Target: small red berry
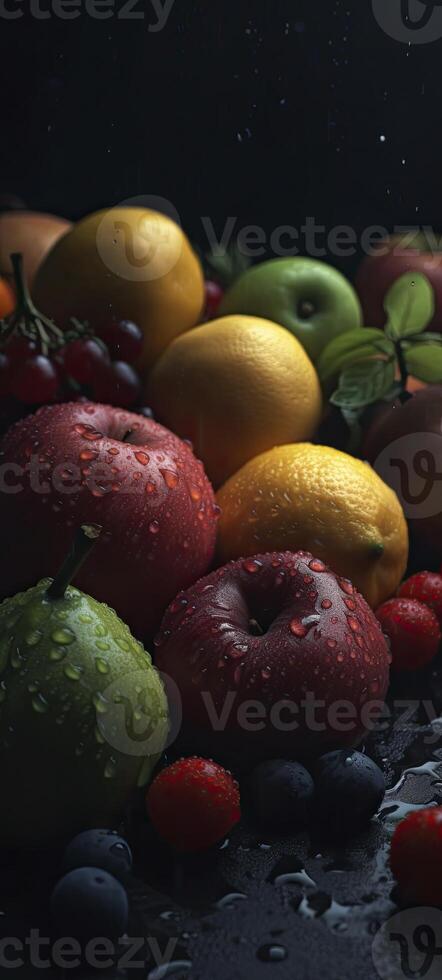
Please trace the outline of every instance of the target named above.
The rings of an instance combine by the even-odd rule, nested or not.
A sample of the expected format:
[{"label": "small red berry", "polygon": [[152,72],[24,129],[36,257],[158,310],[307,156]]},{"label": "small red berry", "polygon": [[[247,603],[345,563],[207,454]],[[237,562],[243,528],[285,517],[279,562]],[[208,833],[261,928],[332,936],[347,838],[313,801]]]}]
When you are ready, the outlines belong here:
[{"label": "small red berry", "polygon": [[419,600],[432,609],[436,615],[442,626],[442,574],[439,574],[427,571],[423,571],[414,575],[402,584],[399,590],[399,596]]},{"label": "small red berry", "polygon": [[141,385],[139,376],[132,366],[122,361],[114,361],[109,366],[107,370],[98,375],[93,384],[93,390],[94,398],[98,401],[120,407],[131,407],[141,397]]},{"label": "small red berry", "polygon": [[208,320],[215,318],[218,312],[222,300],[224,296],[224,291],[220,285],[214,281],[210,280],[205,280],[205,315]]},{"label": "small red berry", "polygon": [[25,404],[36,405],[53,401],[56,397],[59,384],[58,374],[52,362],[44,355],[35,355],[27,359],[22,366],[18,368],[11,381],[11,394]]},{"label": "small red berry", "polygon": [[437,654],[441,638],[441,632],[438,620],[434,612],[418,600],[405,598],[394,598],[382,604],[375,613],[385,634],[390,638],[393,668],[397,670],[417,670],[429,663]]},{"label": "small red berry", "polygon": [[80,338],[70,342],[66,347],[62,348],[61,355],[63,358],[65,373],[74,379],[78,384],[87,385],[91,384],[99,373],[104,370],[109,363],[109,356],[107,350],[104,348],[92,338]]},{"label": "small red berry", "polygon": [[148,790],[146,800],[147,810],[153,825],[160,836],[180,852],[193,852],[206,849],[221,840],[241,818],[239,787],[227,770],[212,761],[196,757],[190,757],[176,762],[162,771],[155,779]]},{"label": "small red berry", "polygon": [[140,357],[143,349],[144,338],[141,329],[134,323],[128,320],[118,321],[113,320],[107,323],[100,328],[99,333],[100,338],[104,341],[108,348],[111,358],[115,360],[122,361],[132,364]]},{"label": "small red berry", "polygon": [[405,900],[417,905],[432,906],[442,906],[442,807],[432,807],[413,812],[397,825],[392,839],[390,855],[390,866],[399,886],[402,896]]}]

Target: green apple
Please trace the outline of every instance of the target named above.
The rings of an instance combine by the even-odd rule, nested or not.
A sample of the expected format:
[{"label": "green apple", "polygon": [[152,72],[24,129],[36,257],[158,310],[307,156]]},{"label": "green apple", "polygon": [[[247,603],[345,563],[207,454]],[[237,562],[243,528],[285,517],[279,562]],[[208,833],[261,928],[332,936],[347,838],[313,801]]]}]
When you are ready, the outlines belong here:
[{"label": "green apple", "polygon": [[[66,584],[66,569],[55,581],[45,579],[27,591],[5,600],[0,606],[0,769],[2,776],[2,805],[0,813],[0,846],[39,844],[97,826],[114,826],[135,787],[146,782],[163,749],[168,733],[168,707],[162,683],[146,651],[112,609]],[[72,567],[79,564],[75,555]]]},{"label": "green apple", "polygon": [[362,311],[356,292],[348,281],[338,270],[318,260],[302,257],[290,257],[273,259],[251,267],[237,279],[225,295],[218,315],[243,314],[254,315],[272,320],[290,330],[302,344],[313,362],[317,360],[323,348],[339,334],[362,325]]}]

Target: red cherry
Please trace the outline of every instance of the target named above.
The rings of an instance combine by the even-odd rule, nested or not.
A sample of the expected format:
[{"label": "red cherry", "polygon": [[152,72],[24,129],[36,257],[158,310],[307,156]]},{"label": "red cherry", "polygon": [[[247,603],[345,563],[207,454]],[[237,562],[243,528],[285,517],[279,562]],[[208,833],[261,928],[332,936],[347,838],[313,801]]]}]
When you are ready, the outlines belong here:
[{"label": "red cherry", "polygon": [[442,906],[442,806],[425,809],[411,813],[396,827],[391,843],[390,860],[391,869],[398,883],[403,899],[412,904],[438,907]]},{"label": "red cherry", "polygon": [[205,315],[208,320],[215,318],[218,312],[222,300],[224,296],[224,291],[220,285],[214,281],[210,280],[205,280]]},{"label": "red cherry", "polygon": [[10,389],[11,375],[11,367],[9,357],[5,353],[0,351],[0,397],[3,398],[8,395]]},{"label": "red cherry", "polygon": [[399,597],[416,599],[428,606],[434,611],[441,625],[442,625],[442,575],[432,572],[424,571],[414,575],[402,584],[399,590]]},{"label": "red cherry", "polygon": [[106,344],[112,359],[133,364],[141,354],[143,349],[143,334],[140,328],[133,321],[124,320],[122,321],[111,321],[103,326],[99,332],[100,337]]},{"label": "red cherry", "polygon": [[25,404],[40,404],[53,401],[57,393],[59,381],[55,367],[49,359],[42,355],[35,355],[27,360],[17,371],[12,380],[11,387],[11,392],[17,399]]},{"label": "red cherry", "polygon": [[435,614],[429,607],[414,599],[400,598],[394,598],[386,602],[375,612],[384,632],[390,639],[393,669],[402,670],[418,670],[433,660],[437,653],[441,639],[441,632],[438,620]]},{"label": "red cherry", "polygon": [[65,372],[78,383],[86,385],[91,384],[95,379],[98,372],[102,372],[107,366],[109,362],[109,357],[107,351],[92,338],[80,338],[71,342],[60,352],[63,356]]},{"label": "red cherry", "polygon": [[188,852],[204,850],[216,843],[228,833],[241,817],[239,789],[230,773],[213,761],[195,757],[190,757],[176,762],[162,771],[155,779],[147,792],[146,803],[148,814],[158,834],[179,851]]},{"label": "red cherry", "polygon": [[98,401],[120,407],[131,407],[141,395],[141,386],[139,377],[133,367],[122,361],[115,361],[110,366],[108,370],[97,377],[93,386],[94,397]]}]

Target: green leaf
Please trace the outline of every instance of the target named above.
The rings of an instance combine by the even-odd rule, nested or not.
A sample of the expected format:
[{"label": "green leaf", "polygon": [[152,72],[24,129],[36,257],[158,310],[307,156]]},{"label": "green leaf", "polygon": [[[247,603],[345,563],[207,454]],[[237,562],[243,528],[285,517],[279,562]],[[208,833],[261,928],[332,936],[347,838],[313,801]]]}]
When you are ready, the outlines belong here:
[{"label": "green leaf", "polygon": [[382,354],[388,357],[394,357],[394,347],[391,341],[386,338],[383,330],[365,327],[359,327],[344,333],[333,339],[322,351],[317,364],[317,369],[321,383],[325,384],[347,367],[363,359],[377,357]]},{"label": "green leaf", "polygon": [[388,318],[385,330],[388,337],[394,341],[402,338],[421,333],[433,317],[435,308],[434,291],[432,285],[424,275],[416,272],[407,272],[395,281],[385,297],[384,308]]},{"label": "green leaf", "polygon": [[391,388],[395,375],[395,361],[376,361],[357,364],[343,371],[340,377],[339,386],[330,399],[331,403],[345,409],[354,409],[364,407],[382,398]]},{"label": "green leaf", "polygon": [[442,345],[442,334],[440,333],[426,331],[423,333],[414,335],[403,341],[402,344],[404,350],[408,349],[416,343],[423,344],[429,344]]},{"label": "green leaf", "polygon": [[434,345],[419,344],[415,344],[410,349],[405,352],[405,359],[408,372],[426,383],[435,383],[442,382],[442,344],[438,346]]},{"label": "green leaf", "polygon": [[363,412],[363,408],[355,408],[341,407],[340,411],[349,429],[349,434],[345,450],[349,455],[357,455],[361,443],[363,430],[362,429],[361,419]]}]

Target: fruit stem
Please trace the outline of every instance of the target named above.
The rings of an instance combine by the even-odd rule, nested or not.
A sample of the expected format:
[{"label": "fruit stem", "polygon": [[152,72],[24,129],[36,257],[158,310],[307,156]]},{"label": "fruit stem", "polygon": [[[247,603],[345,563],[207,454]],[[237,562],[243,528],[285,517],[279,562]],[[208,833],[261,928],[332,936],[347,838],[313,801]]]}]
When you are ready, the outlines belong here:
[{"label": "fruit stem", "polygon": [[408,372],[402,348],[400,341],[398,341],[395,346],[397,359],[400,373],[400,378],[403,390],[403,395],[408,396],[407,390]]},{"label": "fruit stem", "polygon": [[19,310],[23,312],[31,310],[33,311],[33,307],[30,295],[23,271],[23,257],[21,253],[11,253],[10,258],[13,270],[17,299],[17,306]]},{"label": "fruit stem", "polygon": [[46,592],[47,597],[51,600],[60,599],[65,595],[66,588],[71,582],[77,573],[98,539],[102,531],[102,526],[95,524],[84,524],[77,531],[68,554],[65,559],[60,569]]}]

